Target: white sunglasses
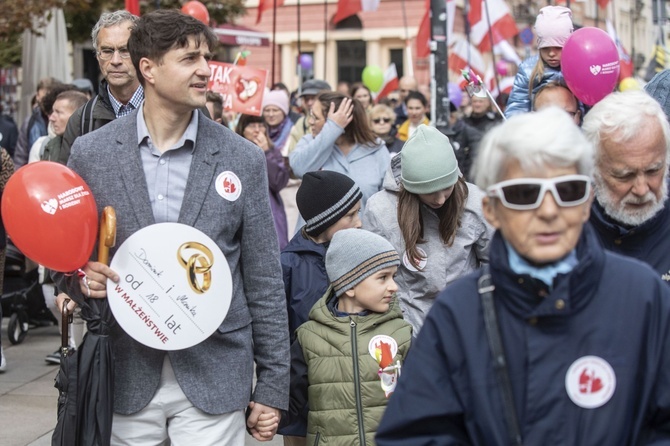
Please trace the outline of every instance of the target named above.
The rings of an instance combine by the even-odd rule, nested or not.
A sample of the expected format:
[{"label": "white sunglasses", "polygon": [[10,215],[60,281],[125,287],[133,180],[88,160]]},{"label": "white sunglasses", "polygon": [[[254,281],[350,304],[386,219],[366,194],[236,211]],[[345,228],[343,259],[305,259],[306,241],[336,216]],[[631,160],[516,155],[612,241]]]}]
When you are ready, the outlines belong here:
[{"label": "white sunglasses", "polygon": [[530,210],[538,208],[541,204],[547,191],[551,192],[558,206],[567,207],[575,206],[585,203],[589,198],[591,187],[591,181],[589,177],[584,175],[566,175],[548,179],[530,178],[522,178],[503,181],[489,186],[486,190],[488,197],[499,198],[505,207],[516,210]]}]

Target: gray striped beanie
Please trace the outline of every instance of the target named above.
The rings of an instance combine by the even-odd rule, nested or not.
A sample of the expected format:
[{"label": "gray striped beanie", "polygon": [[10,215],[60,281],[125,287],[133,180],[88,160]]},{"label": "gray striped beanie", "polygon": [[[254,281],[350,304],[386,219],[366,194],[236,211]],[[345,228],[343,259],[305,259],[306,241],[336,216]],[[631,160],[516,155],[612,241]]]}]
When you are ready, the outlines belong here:
[{"label": "gray striped beanie", "polygon": [[360,189],[351,178],[338,172],[323,170],[322,171],[308,172],[303,176],[302,183],[296,195],[296,202],[300,213],[306,223],[304,229],[309,236],[317,236],[322,233],[350,211],[362,197]]},{"label": "gray striped beanie", "polygon": [[384,238],[374,233],[361,229],[344,229],[335,233],[325,256],[325,263],[327,274],[336,295],[339,296],[379,270],[401,264],[399,256],[393,245]]}]

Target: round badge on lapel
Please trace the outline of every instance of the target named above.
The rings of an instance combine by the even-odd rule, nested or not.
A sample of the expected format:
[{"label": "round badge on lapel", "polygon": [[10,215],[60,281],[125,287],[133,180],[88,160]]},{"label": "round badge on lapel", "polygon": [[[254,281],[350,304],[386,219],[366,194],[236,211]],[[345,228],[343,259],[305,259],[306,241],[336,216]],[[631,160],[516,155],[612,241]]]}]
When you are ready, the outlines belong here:
[{"label": "round badge on lapel", "polygon": [[614,370],[607,361],[597,356],[583,356],[572,363],[566,374],[565,381],[565,386],[569,397],[577,406],[588,409],[594,409],[602,406],[608,402],[612,397],[616,388],[616,376]]},{"label": "round badge on lapel", "polygon": [[242,189],[241,181],[235,173],[230,171],[224,171],[217,176],[215,184],[217,193],[226,200],[233,202],[237,200],[241,195]]}]

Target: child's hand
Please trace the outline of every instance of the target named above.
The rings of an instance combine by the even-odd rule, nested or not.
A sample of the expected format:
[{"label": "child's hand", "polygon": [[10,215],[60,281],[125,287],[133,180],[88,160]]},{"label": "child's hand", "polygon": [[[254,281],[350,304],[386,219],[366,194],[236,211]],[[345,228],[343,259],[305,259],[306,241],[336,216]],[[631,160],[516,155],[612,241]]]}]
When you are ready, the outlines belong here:
[{"label": "child's hand", "polygon": [[251,412],[247,420],[247,425],[252,436],[258,441],[271,441],[277,431],[280,418],[279,410],[252,401],[249,405]]}]

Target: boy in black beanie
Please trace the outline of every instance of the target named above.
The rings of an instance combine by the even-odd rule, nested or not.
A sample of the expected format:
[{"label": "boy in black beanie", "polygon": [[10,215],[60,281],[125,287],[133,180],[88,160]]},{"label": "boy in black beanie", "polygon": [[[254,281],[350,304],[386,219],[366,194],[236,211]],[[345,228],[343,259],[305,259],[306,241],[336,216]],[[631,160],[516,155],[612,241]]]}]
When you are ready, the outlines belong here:
[{"label": "boy in black beanie", "polygon": [[[306,223],[282,251],[281,260],[287,303],[291,341],[295,341],[295,332],[299,326],[308,320],[310,310],[328,288],[329,282],[325,267],[325,255],[329,242],[338,230],[361,227],[360,213],[362,193],[353,180],[344,174],[323,170],[305,174],[296,196],[297,207]],[[282,428],[279,433],[284,436],[285,444],[291,444],[291,437],[303,437],[302,439],[294,438],[297,442],[304,439],[306,427],[304,422]]]}]

